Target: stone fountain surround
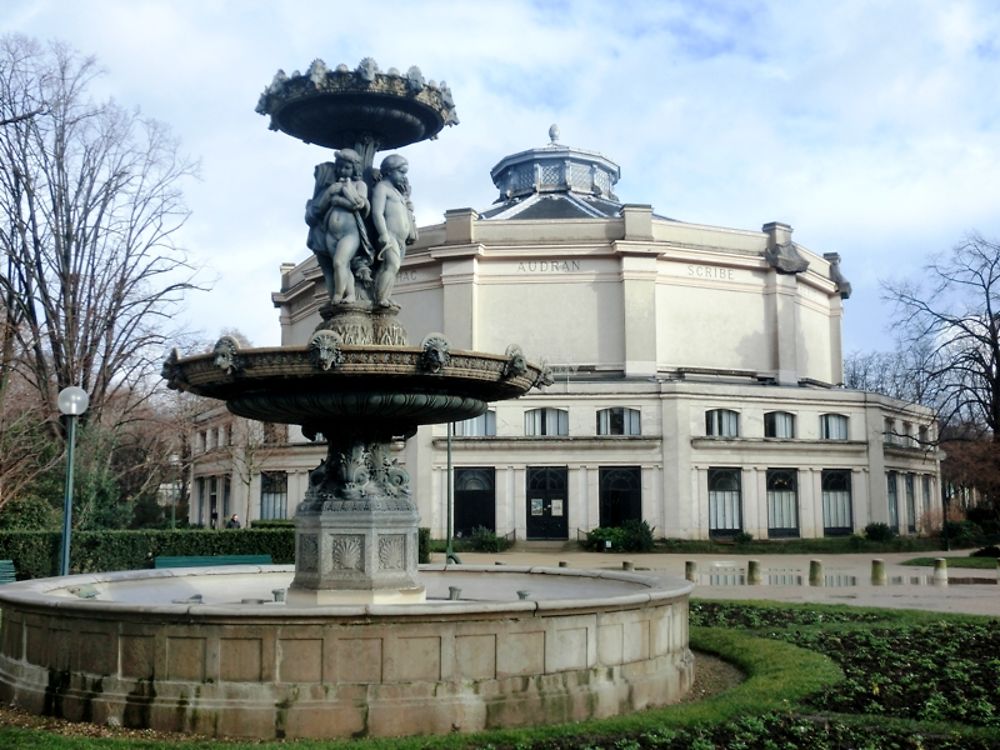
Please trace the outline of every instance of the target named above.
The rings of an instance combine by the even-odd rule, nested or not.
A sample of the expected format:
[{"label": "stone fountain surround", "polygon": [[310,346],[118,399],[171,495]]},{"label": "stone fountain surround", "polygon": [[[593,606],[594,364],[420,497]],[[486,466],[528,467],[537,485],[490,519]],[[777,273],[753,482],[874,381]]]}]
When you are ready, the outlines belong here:
[{"label": "stone fountain surround", "polygon": [[[438,600],[419,605],[357,605],[296,607],[273,602],[258,604],[128,602],[101,600],[117,587],[132,590],[237,590],[249,580],[260,589],[284,588],[291,582],[292,566],[233,566],[223,568],[131,571],[22,582],[0,588],[0,698],[33,712],[82,721],[213,735],[268,738],[413,735],[566,722],[611,716],[678,701],[691,686],[694,664],[688,645],[688,599],[692,586],[684,581],[636,573],[508,566],[421,566],[419,579]],[[447,601],[447,588],[453,584],[474,600]],[[555,599],[548,594],[567,586],[574,598]],[[527,601],[514,595],[527,589]]]}]

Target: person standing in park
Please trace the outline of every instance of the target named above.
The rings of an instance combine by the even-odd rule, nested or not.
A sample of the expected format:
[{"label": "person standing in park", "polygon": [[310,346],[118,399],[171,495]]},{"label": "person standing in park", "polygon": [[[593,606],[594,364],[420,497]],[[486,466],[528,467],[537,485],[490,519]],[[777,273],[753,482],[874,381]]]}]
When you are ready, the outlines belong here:
[{"label": "person standing in park", "polygon": [[234,513],[227,521],[225,525],[225,529],[237,529],[241,528],[241,523],[237,514]]}]

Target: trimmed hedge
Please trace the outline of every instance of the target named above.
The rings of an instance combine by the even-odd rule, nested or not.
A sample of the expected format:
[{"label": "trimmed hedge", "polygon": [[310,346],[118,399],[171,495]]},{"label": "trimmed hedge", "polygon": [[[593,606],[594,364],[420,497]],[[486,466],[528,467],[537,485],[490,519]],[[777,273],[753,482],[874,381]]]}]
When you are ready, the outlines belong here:
[{"label": "trimmed hedge", "polygon": [[[71,543],[70,570],[74,573],[85,573],[135,569],[151,567],[153,557],[164,555],[184,556],[270,554],[275,564],[292,564],[294,560],[294,528],[250,529],[216,531],[201,529],[151,530],[74,531]],[[19,579],[46,577],[58,574],[61,537],[61,532],[27,531],[2,531],[0,535],[0,559],[12,559]]]}]

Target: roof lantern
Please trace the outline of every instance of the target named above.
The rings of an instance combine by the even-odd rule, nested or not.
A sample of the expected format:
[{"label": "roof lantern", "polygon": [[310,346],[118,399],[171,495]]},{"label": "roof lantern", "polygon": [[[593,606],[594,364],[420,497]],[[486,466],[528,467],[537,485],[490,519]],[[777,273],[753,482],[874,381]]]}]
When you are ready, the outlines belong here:
[{"label": "roof lantern", "polygon": [[549,144],[504,157],[491,169],[491,178],[501,193],[493,208],[481,213],[482,218],[603,218],[617,215],[622,206],[613,190],[620,176],[619,166],[599,153],[565,146],[559,143],[559,128],[553,124],[549,129]]}]

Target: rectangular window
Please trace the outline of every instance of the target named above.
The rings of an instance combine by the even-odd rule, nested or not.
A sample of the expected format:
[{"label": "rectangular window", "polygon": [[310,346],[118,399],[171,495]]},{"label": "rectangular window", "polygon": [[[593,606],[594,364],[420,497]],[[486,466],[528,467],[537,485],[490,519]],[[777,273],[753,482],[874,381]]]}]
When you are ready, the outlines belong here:
[{"label": "rectangular window", "polygon": [[898,444],[898,437],[895,432],[895,425],[894,420],[887,418],[884,421],[883,439],[885,443],[891,445]]},{"label": "rectangular window", "polygon": [[917,510],[915,490],[915,474],[908,472],[905,476],[905,488],[907,516],[907,526],[909,533],[916,533],[917,529]]},{"label": "rectangular window", "polygon": [[706,435],[714,437],[739,437],[739,415],[736,411],[724,409],[708,410],[705,415],[706,419]]},{"label": "rectangular window", "polygon": [[568,414],[566,410],[551,408],[543,408],[526,411],[524,416],[525,424],[525,436],[568,436]]},{"label": "rectangular window", "polygon": [[899,524],[898,502],[897,471],[889,471],[886,476],[887,478],[887,500],[889,523],[888,525],[898,533],[900,529]]},{"label": "rectangular window", "polygon": [[931,510],[931,479],[930,475],[922,475],[922,483],[923,505],[925,514],[930,514]]},{"label": "rectangular window", "polygon": [[283,519],[287,517],[287,472],[261,472],[260,519]]},{"label": "rectangular window", "polygon": [[797,506],[797,472],[792,469],[768,469],[766,475],[768,514],[768,537],[794,537],[799,535],[799,530]]},{"label": "rectangular window", "polygon": [[479,416],[455,423],[453,435],[465,437],[491,437],[496,436],[496,414],[495,410],[488,410],[487,412]]},{"label": "rectangular window", "polygon": [[825,440],[848,440],[848,417],[838,414],[823,414],[820,418],[820,428],[821,438]]},{"label": "rectangular window", "polygon": [[708,473],[709,511],[709,532],[711,537],[733,537],[742,530],[741,507],[741,471],[735,468],[709,468]]},{"label": "rectangular window", "polygon": [[853,529],[852,501],[851,492],[851,471],[846,469],[824,469],[821,476],[824,535],[831,536],[850,535]]},{"label": "rectangular window", "polygon": [[785,412],[769,412],[764,414],[765,437],[790,439],[795,437],[795,415]]},{"label": "rectangular window", "polygon": [[641,414],[638,409],[614,407],[597,411],[597,435],[601,436],[618,435],[641,435],[640,418]]}]

